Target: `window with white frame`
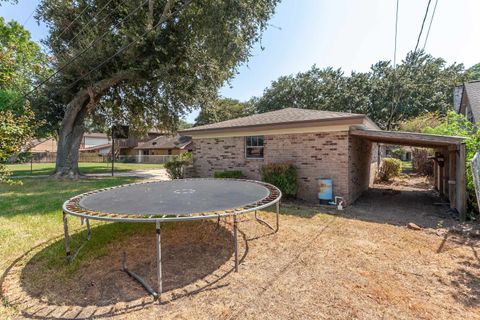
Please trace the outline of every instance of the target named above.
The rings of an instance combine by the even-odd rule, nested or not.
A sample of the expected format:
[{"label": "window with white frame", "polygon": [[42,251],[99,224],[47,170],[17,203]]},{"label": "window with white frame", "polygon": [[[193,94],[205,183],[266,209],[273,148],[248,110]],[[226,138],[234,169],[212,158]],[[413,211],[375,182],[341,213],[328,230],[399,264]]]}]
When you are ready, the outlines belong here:
[{"label": "window with white frame", "polygon": [[245,157],[248,159],[263,159],[264,157],[264,137],[262,136],[246,136],[245,139]]}]

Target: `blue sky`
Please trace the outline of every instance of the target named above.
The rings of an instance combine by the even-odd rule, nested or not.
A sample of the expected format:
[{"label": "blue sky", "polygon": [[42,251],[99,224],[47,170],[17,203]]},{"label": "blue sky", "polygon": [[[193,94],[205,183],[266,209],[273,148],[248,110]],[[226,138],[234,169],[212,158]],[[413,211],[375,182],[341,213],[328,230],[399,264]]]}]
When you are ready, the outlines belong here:
[{"label": "blue sky", "polygon": [[[238,75],[220,90],[223,96],[244,100],[260,95],[269,84],[280,76],[307,70],[314,64],[320,67],[330,66],[348,71],[367,71],[370,65],[380,60],[391,60],[393,56],[395,6],[396,0],[283,0],[277,8],[276,12],[265,32],[261,43],[265,50],[261,51],[259,43],[255,48],[249,61],[240,67]],[[480,11],[480,0],[438,0],[438,5],[426,48],[427,53],[445,58],[448,63],[461,62],[467,67],[480,62],[480,23],[477,16]],[[428,0],[399,0],[398,51],[397,58],[398,62],[410,51],[414,49]],[[8,20],[14,19],[22,23],[28,20],[25,26],[31,32],[33,39],[39,40],[47,34],[45,28],[37,25],[33,18],[28,19],[39,0],[20,0],[17,6],[7,5],[0,7],[0,15]],[[186,119],[192,122],[198,112],[194,112]],[[436,1],[432,0],[431,12]]]}]

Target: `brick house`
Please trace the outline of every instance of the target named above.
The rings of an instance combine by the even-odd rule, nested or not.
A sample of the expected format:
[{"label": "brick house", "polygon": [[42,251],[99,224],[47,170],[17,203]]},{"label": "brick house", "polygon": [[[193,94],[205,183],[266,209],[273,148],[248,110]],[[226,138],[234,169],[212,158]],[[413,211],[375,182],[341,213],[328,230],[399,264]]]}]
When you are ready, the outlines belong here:
[{"label": "brick house", "polygon": [[252,179],[260,179],[260,169],[263,164],[285,162],[293,163],[298,169],[299,188],[298,197],[308,201],[317,201],[317,177],[333,179],[334,196],[342,196],[347,203],[354,201],[369,185],[372,176],[369,171],[376,169],[377,161],[376,146],[350,135],[349,130],[352,125],[359,125],[378,130],[378,128],[366,115],[290,108],[192,128],[181,132],[192,136],[193,146],[193,160],[194,174],[199,177],[212,177],[215,171],[232,170],[241,170],[246,177]]},{"label": "brick house", "polygon": [[298,170],[299,191],[296,197],[311,202],[317,202],[317,177],[333,179],[333,196],[340,196],[350,205],[370,186],[380,163],[379,154],[379,145],[396,145],[432,148],[436,151],[434,186],[445,200],[464,217],[466,211],[465,156],[465,145],[462,138],[415,133],[381,130],[366,115],[291,108],[284,109],[182,130],[179,134],[192,136],[193,167],[190,175],[197,177],[212,177],[216,171],[231,170],[241,170],[247,178],[260,180],[260,170],[263,165],[270,163],[289,162],[294,164]]}]

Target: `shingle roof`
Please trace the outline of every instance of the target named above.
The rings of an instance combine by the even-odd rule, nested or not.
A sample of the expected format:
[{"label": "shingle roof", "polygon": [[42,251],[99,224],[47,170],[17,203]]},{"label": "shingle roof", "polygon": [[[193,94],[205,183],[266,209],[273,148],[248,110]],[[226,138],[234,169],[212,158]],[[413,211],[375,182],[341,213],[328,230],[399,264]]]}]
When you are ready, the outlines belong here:
[{"label": "shingle roof", "polygon": [[425,147],[442,147],[459,144],[464,141],[464,137],[451,136],[447,136],[409,132],[395,131],[375,130],[369,129],[362,125],[359,125],[350,127],[350,134],[353,135],[362,137],[374,142],[375,142],[412,146]]},{"label": "shingle roof", "polygon": [[472,81],[464,84],[466,93],[475,119],[475,121],[480,121],[480,81]]},{"label": "shingle roof", "polygon": [[135,149],[174,149],[178,148],[179,149],[183,149],[191,143],[191,138],[187,136],[182,136],[178,135],[170,136],[163,135],[158,137],[157,137],[144,143],[139,144]]},{"label": "shingle roof", "polygon": [[296,123],[322,121],[337,120],[357,118],[366,118],[366,115],[359,114],[315,110],[295,108],[286,108],[284,109],[258,114],[211,124],[195,127],[180,131],[187,134],[191,132],[231,128],[245,127],[265,125],[282,124]]}]

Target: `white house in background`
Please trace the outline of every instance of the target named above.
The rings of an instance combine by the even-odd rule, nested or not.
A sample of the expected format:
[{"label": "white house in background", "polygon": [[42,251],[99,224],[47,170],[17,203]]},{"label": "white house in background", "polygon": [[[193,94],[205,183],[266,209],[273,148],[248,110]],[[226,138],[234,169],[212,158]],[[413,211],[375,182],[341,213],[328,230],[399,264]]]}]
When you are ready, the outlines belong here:
[{"label": "white house in background", "polygon": [[102,156],[106,156],[109,154],[111,154],[112,145],[111,143],[107,143],[107,144],[96,145],[85,148],[81,148],[78,150],[82,153],[86,153],[97,154]]},{"label": "white house in background", "polygon": [[106,133],[85,133],[82,139],[82,141],[80,147],[81,149],[85,149],[97,146],[103,145],[110,144],[110,140]]}]

